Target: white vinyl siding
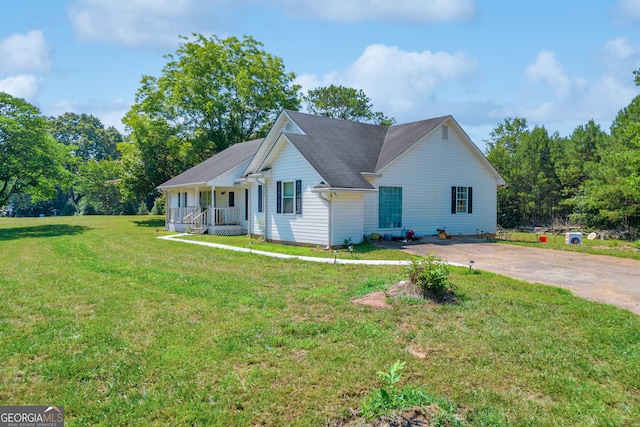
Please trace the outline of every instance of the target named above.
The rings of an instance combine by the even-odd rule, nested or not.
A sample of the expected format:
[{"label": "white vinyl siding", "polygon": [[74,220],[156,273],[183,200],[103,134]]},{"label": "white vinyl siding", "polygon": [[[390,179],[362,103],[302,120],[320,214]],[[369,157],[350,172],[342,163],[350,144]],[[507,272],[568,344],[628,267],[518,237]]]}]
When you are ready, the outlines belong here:
[{"label": "white vinyl siding", "polygon": [[[454,127],[449,127],[446,141],[442,139],[442,131],[436,130],[415,145],[381,171],[382,176],[371,181],[376,188],[383,186],[397,186],[402,183],[403,196],[402,228],[411,229],[418,235],[435,235],[438,228],[446,227],[448,233],[476,234],[477,229],[494,232],[496,228],[496,184],[495,177],[481,162],[477,154],[464,143]],[[451,189],[453,185],[463,187],[473,187],[473,214],[451,214]],[[378,194],[366,194],[364,199],[365,224],[363,233],[368,234],[373,232],[386,233],[378,227]]]},{"label": "white vinyl siding", "polygon": [[[268,164],[272,171],[272,175],[264,189],[266,196],[266,231],[268,239],[287,242],[300,242],[324,245],[328,244],[329,235],[328,224],[328,203],[318,194],[310,190],[323,180],[301,154],[287,141],[282,139],[276,144],[273,163]],[[277,214],[277,181],[295,183],[297,179],[301,181],[301,214],[289,215]],[[264,216],[256,211],[255,215],[259,218]],[[293,207],[295,208],[295,197]]]},{"label": "white vinyl siding", "polygon": [[331,221],[333,225],[332,246],[344,245],[346,239],[356,244],[361,243],[363,235],[363,199],[361,193],[354,193],[342,192],[332,199],[332,216]]}]

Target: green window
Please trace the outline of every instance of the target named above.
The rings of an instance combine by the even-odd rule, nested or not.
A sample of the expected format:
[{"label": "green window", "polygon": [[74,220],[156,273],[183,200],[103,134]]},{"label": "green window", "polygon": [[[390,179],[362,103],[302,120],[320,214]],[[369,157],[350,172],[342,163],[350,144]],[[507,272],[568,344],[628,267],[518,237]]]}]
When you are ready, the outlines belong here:
[{"label": "green window", "polygon": [[378,208],[379,218],[379,223],[378,227],[381,229],[390,228],[402,228],[402,187],[388,187],[382,186],[378,188],[379,204]]}]

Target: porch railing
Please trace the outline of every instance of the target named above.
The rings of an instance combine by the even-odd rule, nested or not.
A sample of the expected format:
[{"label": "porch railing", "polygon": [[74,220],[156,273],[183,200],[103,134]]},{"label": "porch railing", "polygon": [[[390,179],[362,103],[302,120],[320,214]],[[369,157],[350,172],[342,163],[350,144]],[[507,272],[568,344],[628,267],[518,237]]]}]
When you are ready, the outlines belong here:
[{"label": "porch railing", "polygon": [[196,211],[197,215],[193,216],[192,220],[190,221],[191,231],[193,233],[202,234],[206,232],[209,222],[208,215],[209,209],[205,209],[198,213]]},{"label": "porch railing", "polygon": [[169,215],[169,221],[175,223],[187,223],[199,207],[195,207],[186,207],[170,208],[168,209]]},{"label": "porch railing", "polygon": [[[193,207],[168,208],[169,215],[168,216],[170,222],[181,224],[192,224],[197,216],[202,226],[209,225],[222,225],[239,224],[239,212],[238,208],[217,208],[209,209],[191,206]],[[213,214],[211,217],[211,211]]]},{"label": "porch railing", "polygon": [[238,208],[214,208],[214,225],[218,225],[237,224],[239,223],[238,218]]}]

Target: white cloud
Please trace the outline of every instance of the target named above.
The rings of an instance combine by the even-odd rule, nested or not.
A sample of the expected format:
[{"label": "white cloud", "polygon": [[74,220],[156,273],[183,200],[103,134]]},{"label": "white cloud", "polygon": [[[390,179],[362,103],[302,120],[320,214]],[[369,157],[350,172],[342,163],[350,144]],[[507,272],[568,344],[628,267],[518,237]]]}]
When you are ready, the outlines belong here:
[{"label": "white cloud", "polygon": [[357,22],[368,21],[428,23],[469,21],[474,18],[476,11],[475,0],[398,0],[394,1],[382,0],[281,0],[286,12],[293,15],[338,22]]},{"label": "white cloud", "polygon": [[637,54],[638,52],[638,47],[633,45],[630,41],[628,37],[620,37],[606,43],[603,50],[607,56],[613,57],[621,59],[625,59]]},{"label": "white cloud", "polygon": [[556,96],[562,98],[568,95],[572,83],[561,64],[556,60],[555,53],[550,51],[539,52],[535,62],[526,67],[525,74],[531,83],[543,83],[548,85],[553,91]]},{"label": "white cloud", "polygon": [[[539,53],[535,61],[525,69],[525,75],[529,83],[534,85],[523,97],[514,115],[524,117],[532,123],[543,125],[551,132],[556,131],[567,137],[577,125],[586,124],[591,118],[602,125],[603,129],[608,129],[612,120],[620,110],[628,105],[637,94],[637,89],[633,85],[633,80],[629,72],[621,74],[614,64],[638,61],[638,50],[623,37],[607,43],[603,48],[605,59],[602,66],[608,70],[595,79],[590,80],[568,73],[556,58],[554,52],[544,51]],[[548,87],[551,91],[545,93],[544,87]]]},{"label": "white cloud", "polygon": [[[227,23],[224,14],[231,9],[235,10],[264,5],[258,0],[128,0],[124,1],[102,0],[71,0],[67,8],[67,14],[78,39],[86,41],[104,41],[132,47],[141,46],[174,47],[179,43],[178,35],[189,35],[195,32],[220,34]],[[385,0],[276,0],[270,6],[283,9],[285,14],[313,19],[343,22],[358,22],[369,21],[403,23],[433,23],[471,21],[476,15],[475,0],[399,0],[392,2]]]},{"label": "white cloud", "polygon": [[30,72],[45,71],[50,69],[53,61],[51,55],[51,47],[47,45],[44,35],[40,30],[34,30],[24,34],[14,34],[4,39],[0,40],[0,70],[4,70],[12,73],[17,72]]},{"label": "white cloud", "polygon": [[115,99],[110,101],[90,99],[82,103],[75,102],[68,100],[61,100],[50,106],[43,108],[44,113],[49,116],[58,116],[67,112],[71,112],[79,114],[89,114],[98,118],[106,128],[112,126],[122,133],[124,133],[124,126],[121,120],[131,107],[126,101],[119,99]]},{"label": "white cloud", "polygon": [[37,97],[42,81],[40,78],[32,75],[17,75],[13,76],[10,76],[0,81],[0,92],[5,92],[15,97],[22,98],[31,102]]},{"label": "white cloud", "polygon": [[[201,0],[130,0],[124,1],[102,0],[74,0],[67,8],[67,13],[78,38],[83,40],[112,42],[127,46],[174,46],[179,43],[178,35],[190,35],[201,30],[203,23],[215,21],[212,10],[213,6],[211,1]],[[225,0],[213,1],[214,5]]]},{"label": "white cloud", "polygon": [[390,116],[414,119],[424,119],[426,111],[433,111],[432,98],[442,87],[460,82],[468,79],[476,69],[476,61],[460,53],[452,54],[445,52],[408,52],[394,46],[378,44],[368,46],[360,57],[344,71],[336,71],[321,77],[310,75],[299,76],[295,83],[303,85],[303,92],[316,87],[333,84],[362,89],[371,100],[376,111],[381,111]]},{"label": "white cloud", "polygon": [[635,21],[640,20],[640,3],[636,0],[619,0],[617,7],[617,12],[623,19]]}]

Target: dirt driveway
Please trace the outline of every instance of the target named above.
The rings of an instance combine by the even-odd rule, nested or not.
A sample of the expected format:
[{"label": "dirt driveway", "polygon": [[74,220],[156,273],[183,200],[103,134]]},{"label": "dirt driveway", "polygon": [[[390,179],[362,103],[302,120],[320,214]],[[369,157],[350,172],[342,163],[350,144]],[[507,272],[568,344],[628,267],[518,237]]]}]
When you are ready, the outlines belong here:
[{"label": "dirt driveway", "polygon": [[489,243],[480,239],[456,240],[445,241],[435,238],[406,244],[401,248],[408,252],[425,256],[434,251],[439,258],[447,261],[467,265],[469,260],[474,260],[474,268],[489,271],[530,282],[546,284],[569,289],[574,295],[590,300],[619,306],[640,315],[640,261],[606,256],[585,254],[566,251],[533,248],[505,244]]}]

